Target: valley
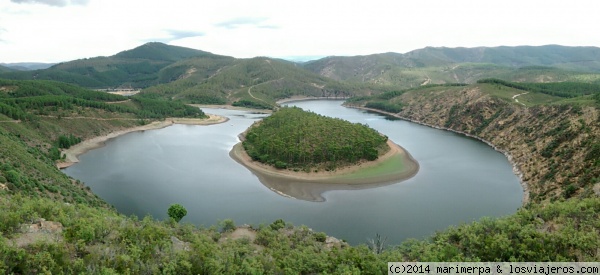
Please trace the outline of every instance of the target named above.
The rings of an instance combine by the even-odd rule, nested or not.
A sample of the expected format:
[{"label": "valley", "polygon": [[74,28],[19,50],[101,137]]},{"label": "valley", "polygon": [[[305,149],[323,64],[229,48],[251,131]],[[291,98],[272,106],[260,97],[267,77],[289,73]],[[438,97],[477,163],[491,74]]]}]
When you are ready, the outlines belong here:
[{"label": "valley", "polygon": [[[299,64],[269,57],[236,58],[154,42],[107,57],[96,57],[60,63],[44,69],[21,71],[0,67],[0,259],[0,271],[7,273],[153,273],[166,271],[165,263],[173,263],[174,273],[225,273],[235,270],[242,273],[342,273],[349,271],[384,274],[387,261],[598,261],[600,200],[598,195],[600,168],[600,73],[599,48],[562,46],[465,48],[426,48],[403,54],[392,53],[344,57],[328,57]],[[301,183],[246,169],[228,156],[242,132],[269,113],[278,114],[288,104],[329,116],[369,125],[408,151],[419,164],[419,172],[404,181],[337,183]],[[180,223],[168,218],[165,211],[172,202],[184,204],[191,215]],[[38,243],[21,241],[32,234],[28,228],[52,225]],[[236,228],[234,220],[255,238],[224,239]],[[131,89],[141,92],[127,97],[89,89]],[[296,169],[337,169],[337,154],[334,161],[314,167],[303,163]],[[380,174],[406,164],[404,160],[363,174]],[[264,161],[274,163],[284,159],[270,159],[281,151],[272,149]],[[391,238],[388,245],[375,246],[380,235]],[[290,101],[304,98],[332,98],[340,100]],[[297,162],[291,154],[285,154],[285,166]],[[81,162],[59,171],[74,160],[77,155]],[[224,106],[238,110],[196,106]],[[199,127],[183,124],[215,124]],[[105,143],[104,147],[83,153]]]}]

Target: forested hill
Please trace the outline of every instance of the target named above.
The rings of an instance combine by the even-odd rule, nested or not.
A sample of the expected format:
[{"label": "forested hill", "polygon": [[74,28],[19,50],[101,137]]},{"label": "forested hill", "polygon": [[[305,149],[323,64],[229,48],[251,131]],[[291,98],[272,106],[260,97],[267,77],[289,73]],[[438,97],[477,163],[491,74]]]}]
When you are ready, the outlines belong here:
[{"label": "forested hill", "polygon": [[130,50],[124,51],[108,57],[96,57],[64,62],[43,70],[21,71],[0,74],[1,78],[24,80],[53,80],[65,82],[91,88],[125,87],[142,88],[159,83],[159,71],[169,65],[177,61],[193,57],[206,56],[215,56],[210,53],[198,50],[168,45],[156,42],[151,42]]},{"label": "forested hill", "polygon": [[288,168],[296,170],[312,171],[313,169],[322,170],[334,170],[339,167],[356,164],[361,161],[367,160],[372,161],[390,149],[386,143],[387,137],[382,135],[365,125],[352,123],[341,119],[327,117],[303,110],[297,107],[285,107],[278,110],[268,117],[251,127],[246,134],[243,143],[243,147],[252,159],[283,169]]},{"label": "forested hill", "polygon": [[0,73],[0,78],[23,80],[53,80],[75,84],[90,88],[147,88],[141,95],[148,98],[177,99],[188,103],[211,104],[233,104],[239,106],[270,109],[276,105],[274,101],[292,96],[337,97],[347,97],[357,95],[369,94],[380,89],[371,85],[347,84],[318,75],[294,63],[278,59],[259,57],[247,59],[241,59],[213,54],[198,50],[168,45],[154,42],[107,57],[97,57],[61,63],[44,70],[24,71],[16,71]]},{"label": "forested hill", "polygon": [[13,71],[13,69],[0,65],[0,73]]},{"label": "forested hill", "polygon": [[406,88],[414,87],[424,84],[473,83],[482,78],[499,78],[511,81],[545,82],[556,81],[583,81],[587,82],[600,81],[600,48],[592,47],[570,47],[554,45],[541,46],[454,48],[439,48],[429,47],[412,51],[405,54],[395,53],[387,53],[362,56],[329,57],[305,63],[305,67],[312,71],[337,80],[383,84]]},{"label": "forested hill", "polygon": [[232,104],[238,106],[269,109],[274,107],[276,100],[297,96],[311,97],[346,97],[371,93],[375,88],[369,86],[357,84],[348,84],[330,79],[311,72],[294,63],[286,61],[264,57],[259,57],[248,59],[220,58],[193,58],[178,62],[162,70],[160,74],[161,78],[173,80],[172,82],[148,88],[142,91],[141,96],[152,98],[159,98],[181,100],[186,102],[204,104]]}]

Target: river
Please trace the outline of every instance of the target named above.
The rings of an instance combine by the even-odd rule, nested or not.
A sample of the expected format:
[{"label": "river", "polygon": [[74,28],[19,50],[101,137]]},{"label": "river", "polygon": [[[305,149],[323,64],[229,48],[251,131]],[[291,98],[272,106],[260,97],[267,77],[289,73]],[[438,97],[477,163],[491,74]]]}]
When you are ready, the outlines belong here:
[{"label": "river", "polygon": [[408,238],[422,238],[450,226],[473,221],[485,216],[496,217],[512,214],[521,206],[523,191],[506,157],[480,141],[454,133],[341,106],[342,100],[314,100],[287,103],[321,114],[366,124],[388,136],[391,140],[402,146],[419,162],[420,170],[416,176],[398,183],[360,190],[337,190],[325,192],[323,202],[305,201],[282,196],[263,185],[253,173],[229,157],[229,151],[239,141],[237,135],[266,115],[244,111],[221,109],[204,109],[205,112],[230,117],[229,122],[208,126],[177,125],[157,130],[130,133],[108,141],[104,147],[93,150],[79,157],[80,162],[62,171],[74,178],[81,180],[98,195],[124,214],[141,216],[151,215],[158,219],[166,219],[166,211],[170,204],[179,203],[188,209],[188,215],[181,221],[209,227],[225,219],[232,219],[238,224],[268,224],[280,218],[295,225],[305,225],[317,231],[321,231],[354,244],[365,243],[377,234],[387,237],[389,244],[397,244]]}]

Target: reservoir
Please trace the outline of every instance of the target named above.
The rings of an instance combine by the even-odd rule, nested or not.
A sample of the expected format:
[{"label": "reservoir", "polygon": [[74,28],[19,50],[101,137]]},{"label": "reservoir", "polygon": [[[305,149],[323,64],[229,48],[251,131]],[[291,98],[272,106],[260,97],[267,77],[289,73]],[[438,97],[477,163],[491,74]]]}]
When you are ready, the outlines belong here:
[{"label": "reservoir", "polygon": [[104,147],[93,150],[80,156],[80,162],[64,170],[66,174],[82,181],[98,195],[126,215],[151,215],[157,219],[167,219],[167,208],[174,203],[182,204],[189,212],[182,221],[208,227],[226,219],[233,219],[237,225],[248,224],[252,225],[269,224],[280,218],[295,225],[303,225],[354,244],[365,243],[377,234],[388,238],[388,244],[397,244],[408,238],[422,238],[449,226],[472,222],[485,216],[498,217],[514,213],[521,205],[523,190],[506,157],[480,141],[447,131],[440,130],[401,120],[394,120],[381,115],[341,106],[342,100],[315,100],[288,103],[316,113],[369,125],[403,147],[418,161],[420,168],[415,176],[405,181],[356,190],[345,189],[325,191],[322,195],[324,200],[319,202],[296,199],[278,193],[263,185],[257,176],[229,156],[230,149],[239,141],[238,135],[265,115],[245,111],[221,109],[204,109],[205,112],[230,117],[228,122],[208,126],[176,125],[162,129],[130,133],[108,141]]}]

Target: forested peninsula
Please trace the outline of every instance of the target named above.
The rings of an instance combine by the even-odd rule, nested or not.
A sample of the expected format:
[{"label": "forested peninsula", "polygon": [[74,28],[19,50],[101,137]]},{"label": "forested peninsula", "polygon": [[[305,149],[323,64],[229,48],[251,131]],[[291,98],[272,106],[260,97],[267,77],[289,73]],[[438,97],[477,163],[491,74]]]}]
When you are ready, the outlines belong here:
[{"label": "forested peninsula", "polygon": [[231,156],[252,170],[274,175],[306,180],[323,180],[327,179],[346,182],[342,179],[355,178],[362,178],[360,174],[366,168],[387,164],[392,169],[382,170],[379,176],[370,176],[373,183],[383,180],[407,178],[413,176],[418,169],[418,165],[405,150],[387,139],[389,138],[364,124],[353,123],[340,119],[327,117],[296,107],[283,107],[278,110],[268,117],[252,125],[246,132],[241,135],[242,143],[234,147]]}]

